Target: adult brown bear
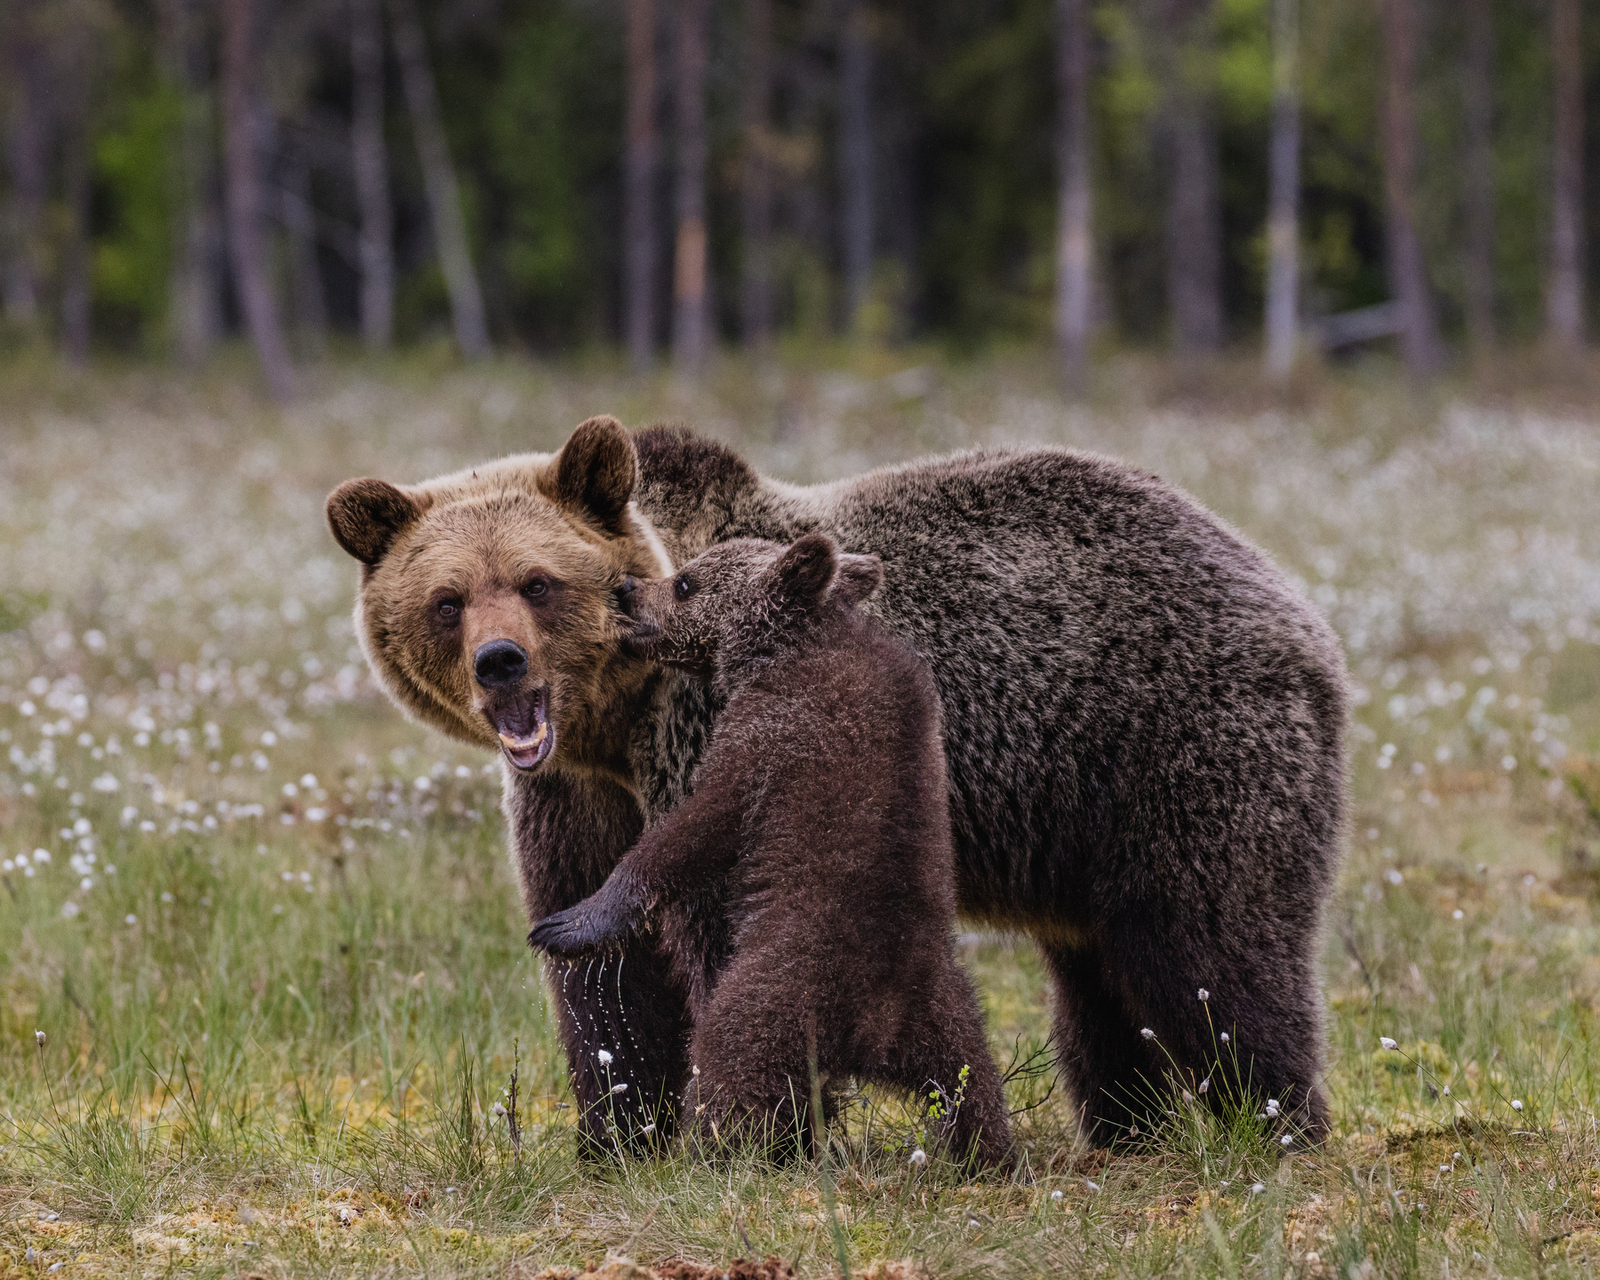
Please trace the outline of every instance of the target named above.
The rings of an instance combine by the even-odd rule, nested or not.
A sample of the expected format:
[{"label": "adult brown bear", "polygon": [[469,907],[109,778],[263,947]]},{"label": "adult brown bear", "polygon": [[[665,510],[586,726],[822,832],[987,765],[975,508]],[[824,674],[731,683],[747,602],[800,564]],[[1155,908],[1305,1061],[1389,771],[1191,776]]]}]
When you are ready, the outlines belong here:
[{"label": "adult brown bear", "polygon": [[[745,536],[785,542],[820,529],[848,552],[880,555],[886,580],[872,607],[928,662],[942,698],[959,905],[969,919],[1033,936],[1056,983],[1056,1053],[1093,1137],[1107,1141],[1146,1118],[1153,1086],[1172,1070],[1205,1072],[1223,1029],[1250,1084],[1282,1100],[1284,1114],[1313,1138],[1326,1130],[1317,952],[1321,912],[1338,864],[1344,805],[1345,672],[1338,642],[1323,619],[1258,549],[1190,499],[1146,472],[1065,449],[966,452],[807,488],[763,478],[728,449],[679,429],[651,428],[631,437],[613,418],[584,422],[557,455],[523,455],[412,486],[352,479],[328,498],[333,534],[363,565],[356,620],[372,669],[402,708],[456,737],[502,751],[505,810],[529,919],[537,920],[593,894],[645,826],[688,793],[717,708],[703,687],[631,653],[615,593],[627,575],[659,578],[715,542]],[[646,1145],[667,1137],[688,1073],[684,979],[657,938],[631,939],[612,960],[547,968],[589,1143]]]}]

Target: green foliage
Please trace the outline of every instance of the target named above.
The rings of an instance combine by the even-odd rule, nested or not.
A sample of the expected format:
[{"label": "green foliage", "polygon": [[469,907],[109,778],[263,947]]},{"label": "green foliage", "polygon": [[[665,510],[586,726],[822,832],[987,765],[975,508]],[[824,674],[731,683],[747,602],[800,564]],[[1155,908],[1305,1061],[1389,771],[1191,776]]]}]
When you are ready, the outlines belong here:
[{"label": "green foliage", "polygon": [[[1049,0],[930,4],[874,0],[879,288],[874,342],[933,335],[966,350],[1045,337],[1051,327],[1056,219],[1055,5]],[[466,7],[425,0],[421,8],[475,256],[497,339],[549,350],[613,343],[619,331],[621,138],[624,86],[621,7],[568,0],[520,0]],[[1165,335],[1166,170],[1160,112],[1168,64],[1212,92],[1222,177],[1224,292],[1230,335],[1246,340],[1260,328],[1271,83],[1270,0],[1214,0],[1209,47],[1166,51],[1167,7],[1154,0],[1091,0],[1094,223],[1104,319],[1118,338],[1153,343]],[[120,0],[101,50],[93,146],[95,320],[100,341],[147,351],[167,344],[179,101],[155,69],[164,58],[154,9]],[[1384,59],[1373,0],[1301,1],[1303,276],[1311,312],[1339,311],[1388,298],[1378,108]],[[838,333],[837,34],[829,14],[779,2],[776,27],[778,222],[774,251],[781,329],[814,346]],[[1549,210],[1551,95],[1548,5],[1541,0],[1493,0],[1494,277],[1501,330],[1514,341],[1540,330]],[[270,15],[264,46],[280,135],[303,129],[313,145],[325,285],[336,325],[355,325],[354,197],[341,150],[350,107],[348,49],[339,23],[293,7]],[[1425,258],[1447,332],[1459,332],[1464,295],[1463,15],[1444,5],[1424,23],[1416,98],[1421,132],[1417,208]],[[710,86],[712,294],[724,338],[737,335],[740,262],[742,9],[715,5]],[[404,99],[390,74],[388,136],[397,208],[400,336],[412,342],[448,332],[448,301],[433,253]],[[671,184],[670,23],[663,14],[662,196]],[[1588,82],[1600,67],[1600,23],[1584,24]],[[1590,239],[1600,236],[1600,202],[1589,201]],[[671,253],[659,254],[663,291]]]},{"label": "green foliage", "polygon": [[167,312],[172,242],[172,164],[183,107],[181,96],[169,86],[152,80],[131,91],[120,104],[113,123],[100,131],[95,141],[94,174],[105,219],[95,230],[93,284],[97,317],[114,338],[137,345],[159,340]]}]

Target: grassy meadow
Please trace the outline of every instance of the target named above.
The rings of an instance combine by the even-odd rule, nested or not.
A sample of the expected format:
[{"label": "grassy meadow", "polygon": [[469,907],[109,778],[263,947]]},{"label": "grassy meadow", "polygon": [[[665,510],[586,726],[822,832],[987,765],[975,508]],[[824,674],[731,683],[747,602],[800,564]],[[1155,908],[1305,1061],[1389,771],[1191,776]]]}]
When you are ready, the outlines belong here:
[{"label": "grassy meadow", "polygon": [[[1156,379],[1131,366],[1087,407],[1066,407],[1029,359],[958,366],[726,367],[696,395],[599,367],[351,365],[324,371],[287,412],[265,409],[242,378],[109,369],[71,376],[21,356],[0,374],[0,1276],[572,1276],[722,1275],[731,1259],[777,1256],[802,1276],[1578,1276],[1600,1268],[1600,418],[1508,396],[1412,392],[1381,374],[1345,373],[1283,400],[1139,393]],[[862,1094],[821,1162],[784,1170],[691,1157],[580,1168],[561,1054],[503,845],[496,762],[406,723],[371,684],[349,622],[356,572],[322,525],[325,492],[353,474],[409,480],[510,451],[555,448],[581,418],[603,410],[635,423],[674,417],[735,444],[765,471],[804,482],[968,443],[1056,442],[1122,456],[1182,485],[1271,551],[1322,607],[1348,645],[1354,691],[1350,849],[1325,938],[1333,1141],[1314,1153],[1284,1153],[1250,1101],[1218,1119],[1176,1095],[1161,1146],[1130,1156],[1086,1149],[1039,1059],[1048,1028],[1048,989],[1027,941],[964,934],[961,952],[980,984],[1025,1156],[1015,1178],[966,1181],[942,1162],[911,1163],[921,1120],[909,1103]]]}]

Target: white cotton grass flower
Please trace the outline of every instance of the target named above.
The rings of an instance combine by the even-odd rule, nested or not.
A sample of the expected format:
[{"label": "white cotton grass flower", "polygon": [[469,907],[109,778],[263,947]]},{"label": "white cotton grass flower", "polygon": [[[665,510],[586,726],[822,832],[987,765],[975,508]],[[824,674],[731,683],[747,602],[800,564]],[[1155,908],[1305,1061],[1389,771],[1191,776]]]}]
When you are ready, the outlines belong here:
[{"label": "white cotton grass flower", "polygon": [[1050,1198],[1052,1202],[1059,1203],[1064,1197],[1064,1193],[1058,1189],[1051,1193]]},{"label": "white cotton grass flower", "polygon": [[1263,1183],[1257,1182],[1250,1189],[1251,1195],[1258,1195],[1262,1194],[1267,1190]]},{"label": "white cotton grass flower", "polygon": [[1392,1038],[1385,1036],[1379,1036],[1380,1044],[1384,1050],[1393,1051],[1397,1049],[1397,1042]]},{"label": "white cotton grass flower", "polygon": [[1512,1109],[1520,1113],[1524,1110],[1524,1104],[1520,1099],[1513,1099],[1511,1103]]},{"label": "white cotton grass flower", "polygon": [[1265,1114],[1267,1118],[1274,1118],[1278,1116],[1280,1112],[1280,1104],[1279,1100],[1269,1098],[1266,1103]]},{"label": "white cotton grass flower", "polygon": [[1147,1040],[1152,1040],[1156,1038],[1156,1034],[1153,1029],[1146,1027],[1141,1029],[1140,1035]]},{"label": "white cotton grass flower", "polygon": [[1210,1086],[1209,1076],[1200,1082],[1197,1089],[1199,1094],[1204,1095],[1208,1093]]},{"label": "white cotton grass flower", "polygon": [[926,1164],[927,1160],[926,1153],[921,1147],[914,1149],[910,1156],[910,1163],[914,1166],[920,1167]]},{"label": "white cotton grass flower", "polygon": [[1294,1140],[1292,1135],[1286,1134],[1280,1138],[1280,1145],[1286,1148],[1292,1146]]},{"label": "white cotton grass flower", "polygon": [[1088,1190],[1096,1193],[1102,1189],[1100,1185],[1091,1180],[1086,1180],[1085,1185]]},{"label": "white cotton grass flower", "polygon": [[1226,1044],[1230,1042],[1230,1035],[1226,1032],[1221,1032],[1219,1038],[1221,1043]]},{"label": "white cotton grass flower", "polygon": [[619,1095],[626,1092],[629,1087],[628,1082],[622,1082],[612,1086],[610,1092],[614,1095]]},{"label": "white cotton grass flower", "polygon": [[609,1066],[613,1060],[613,1055],[608,1051],[604,1049],[599,1049],[596,1055],[599,1062],[602,1066]]},{"label": "white cotton grass flower", "polygon": [[47,1041],[47,1034],[41,1029],[36,1029],[35,1034],[36,1045],[43,1048]]},{"label": "white cotton grass flower", "polygon": [[1210,992],[1205,988],[1202,987],[1198,989],[1197,996],[1198,1000],[1202,1002],[1209,1002]]}]

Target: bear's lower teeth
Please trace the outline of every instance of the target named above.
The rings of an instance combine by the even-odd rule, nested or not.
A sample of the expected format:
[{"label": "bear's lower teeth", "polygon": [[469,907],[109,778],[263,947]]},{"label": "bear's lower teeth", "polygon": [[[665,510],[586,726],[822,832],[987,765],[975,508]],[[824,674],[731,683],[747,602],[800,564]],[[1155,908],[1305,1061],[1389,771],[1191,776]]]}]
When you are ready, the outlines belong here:
[{"label": "bear's lower teeth", "polygon": [[548,728],[548,723],[542,723],[535,734],[525,739],[518,739],[502,732],[498,736],[507,749],[513,751],[526,750],[540,745],[546,736]]}]

